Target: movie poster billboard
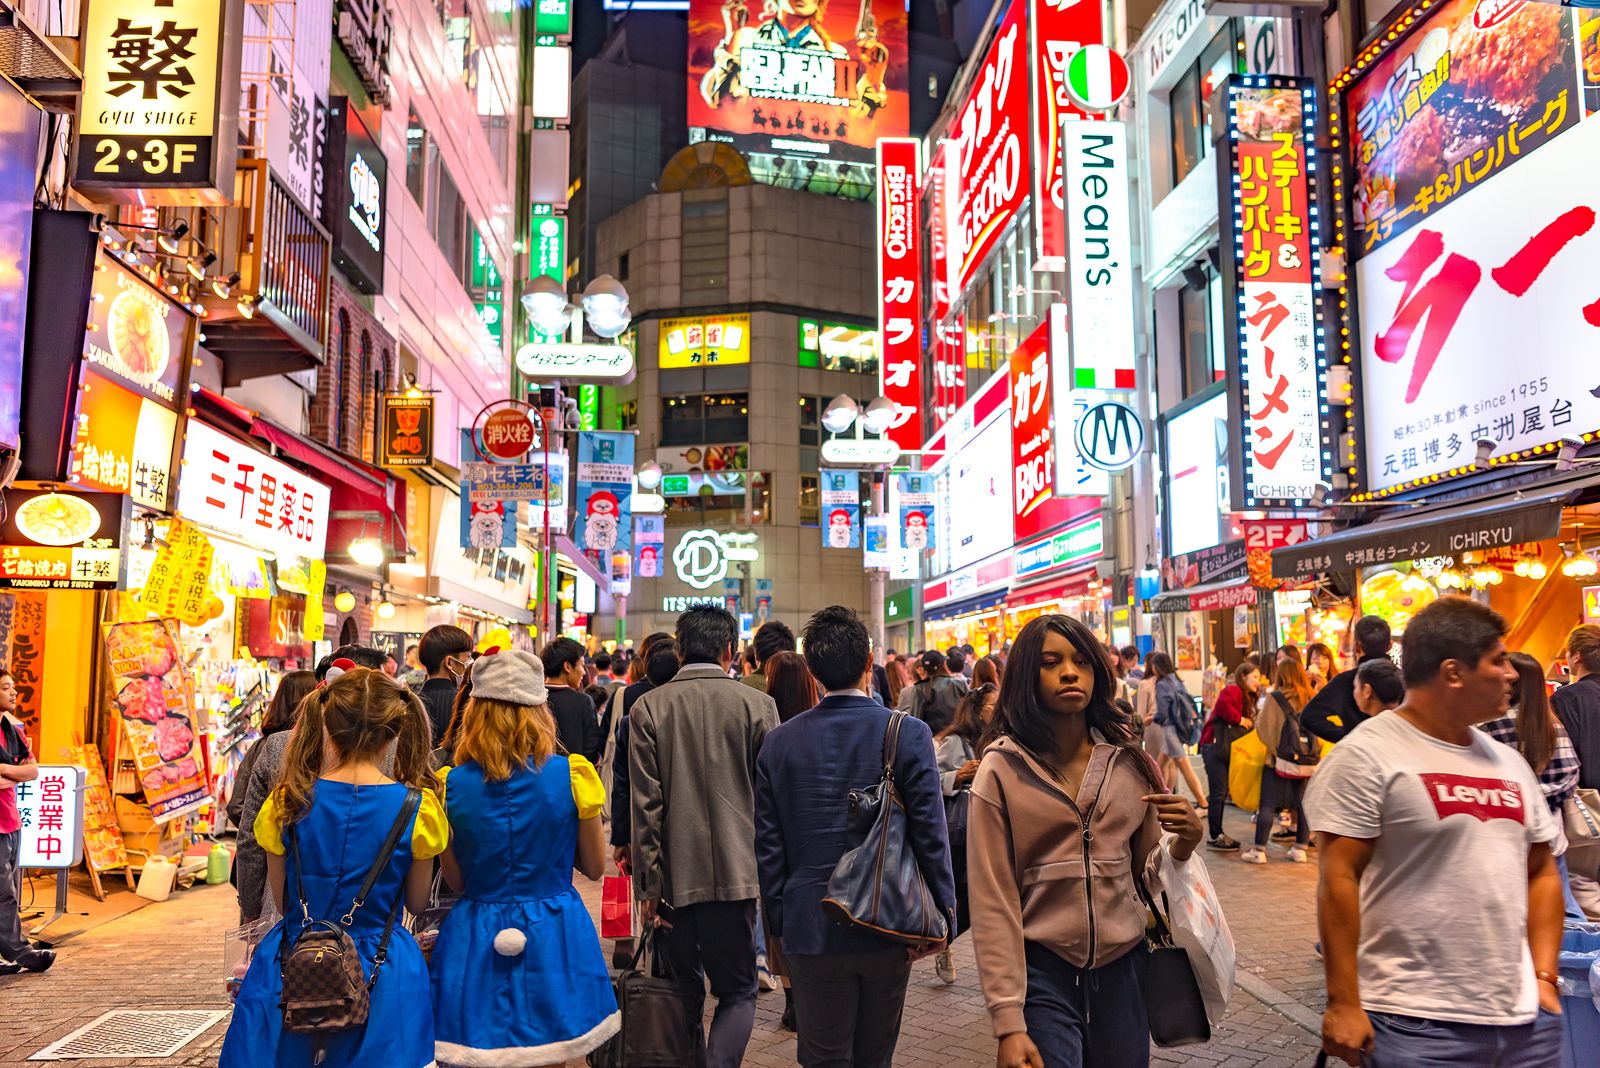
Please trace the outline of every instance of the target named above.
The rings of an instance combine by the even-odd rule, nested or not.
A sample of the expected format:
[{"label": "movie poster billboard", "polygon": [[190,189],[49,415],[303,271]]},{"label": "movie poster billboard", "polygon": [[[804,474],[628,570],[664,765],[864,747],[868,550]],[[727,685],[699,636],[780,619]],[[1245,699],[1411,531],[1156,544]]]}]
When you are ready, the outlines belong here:
[{"label": "movie poster billboard", "polygon": [[1568,7],[1518,0],[1447,0],[1426,13],[1399,43],[1350,82],[1344,94],[1345,123],[1349,133],[1354,257],[1368,254],[1431,217],[1462,194],[1515,165],[1579,122],[1585,114],[1584,85],[1600,80],[1600,64],[1590,22],[1581,70],[1573,38],[1580,15]]},{"label": "movie poster billboard", "polygon": [[194,722],[189,681],[179,642],[179,624],[173,618],[147,621],[106,624],[105,635],[113,710],[118,714],[129,742],[142,790],[155,823],[166,822],[211,802]]},{"label": "movie poster billboard", "polygon": [[730,142],[742,152],[796,155],[842,162],[871,163],[878,138],[905,136],[909,127],[907,10],[899,0],[779,0],[763,7],[744,0],[691,0],[688,30],[688,126],[705,130],[708,139]]}]

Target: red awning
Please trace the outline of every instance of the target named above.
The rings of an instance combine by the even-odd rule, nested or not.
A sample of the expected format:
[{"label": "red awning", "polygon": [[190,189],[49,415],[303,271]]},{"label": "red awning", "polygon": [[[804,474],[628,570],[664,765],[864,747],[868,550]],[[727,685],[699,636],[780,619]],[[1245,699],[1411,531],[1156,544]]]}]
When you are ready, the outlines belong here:
[{"label": "red awning", "polygon": [[1008,594],[1006,604],[1008,609],[1015,610],[1064,600],[1073,597],[1079,597],[1088,593],[1090,580],[1095,573],[1092,565],[1062,580],[1058,578],[1046,583],[1014,589]]},{"label": "red awning", "polygon": [[275,447],[281,459],[322,480],[330,489],[330,508],[326,558],[331,563],[352,563],[348,551],[349,542],[363,537],[379,539],[389,561],[402,560],[413,552],[405,535],[406,483],[388,472],[292,431],[216,393],[202,388],[194,393],[197,405],[212,415],[222,415],[241,430]]}]

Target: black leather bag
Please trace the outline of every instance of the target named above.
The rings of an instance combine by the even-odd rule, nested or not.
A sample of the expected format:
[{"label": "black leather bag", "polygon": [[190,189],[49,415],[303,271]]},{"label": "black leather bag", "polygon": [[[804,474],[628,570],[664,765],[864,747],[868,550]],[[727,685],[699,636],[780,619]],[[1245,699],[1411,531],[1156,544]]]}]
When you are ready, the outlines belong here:
[{"label": "black leather bag", "polygon": [[902,711],[892,711],[885,734],[883,776],[873,787],[850,791],[848,829],[853,835],[865,827],[861,843],[843,855],[832,873],[821,905],[836,921],[869,931],[895,942],[917,945],[941,941],[949,935],[948,923],[931,896],[908,839],[907,816],[894,780],[893,766],[900,726],[908,714]]},{"label": "black leather bag", "polygon": [[621,1017],[620,1031],[605,1044],[589,1054],[587,1060],[593,1068],[695,1068],[704,1039],[701,1024],[705,986],[671,977],[657,977],[639,968],[648,946],[655,961],[664,960],[655,941],[662,937],[659,927],[653,934],[639,938],[634,957],[627,968],[612,972],[614,990]]},{"label": "black leather bag", "polygon": [[1145,976],[1142,984],[1151,1039],[1158,1046],[1164,1048],[1208,1042],[1212,1035],[1203,999],[1187,952],[1175,944],[1162,911],[1156,906],[1142,880],[1136,873],[1134,881],[1140,896],[1152,914],[1153,924],[1146,934],[1146,945],[1149,952]]}]

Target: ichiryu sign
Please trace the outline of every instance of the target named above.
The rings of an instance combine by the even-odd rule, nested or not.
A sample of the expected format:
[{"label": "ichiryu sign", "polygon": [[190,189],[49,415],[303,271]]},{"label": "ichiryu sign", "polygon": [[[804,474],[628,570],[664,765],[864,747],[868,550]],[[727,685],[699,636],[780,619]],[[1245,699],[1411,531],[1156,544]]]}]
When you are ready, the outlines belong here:
[{"label": "ichiryu sign", "polygon": [[820,448],[821,459],[827,463],[839,466],[892,466],[899,459],[901,450],[894,442],[887,439],[871,438],[867,439],[834,438],[823,441]]},{"label": "ichiryu sign", "polygon": [[611,343],[528,343],[519,348],[516,355],[516,366],[523,375],[533,381],[559,380],[569,382],[621,385],[632,381],[635,369],[633,354],[627,346]]}]

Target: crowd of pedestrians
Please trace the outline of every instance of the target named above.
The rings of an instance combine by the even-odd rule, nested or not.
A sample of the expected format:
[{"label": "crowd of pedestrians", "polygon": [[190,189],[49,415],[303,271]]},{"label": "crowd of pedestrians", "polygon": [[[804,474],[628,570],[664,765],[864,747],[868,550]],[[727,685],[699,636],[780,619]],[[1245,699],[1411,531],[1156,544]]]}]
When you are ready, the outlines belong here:
[{"label": "crowd of pedestrians", "polygon": [[[1318,917],[1329,992],[1323,1047],[1353,1065],[1556,1065],[1561,1038],[1556,966],[1564,913],[1600,906],[1600,848],[1570,848],[1563,826],[1579,789],[1600,786],[1600,626],[1577,627],[1564,650],[1573,681],[1551,695],[1543,664],[1505,648],[1505,621],[1469,598],[1443,598],[1411,618],[1397,652],[1384,620],[1365,616],[1352,627],[1355,664],[1344,670],[1325,644],[1244,657],[1205,702],[1195,700],[1166,652],[1107,648],[1088,627],[1063,615],[1036,618],[990,656],[963,647],[875,657],[865,624],[847,607],[821,610],[800,631],[769,620],[742,649],[734,616],[702,605],[616,659],[560,637],[539,650],[476,650],[465,630],[435,626],[407,654],[405,675],[391,676],[385,653],[354,645],[282,679],[228,809],[240,832],[235,874],[242,922],[284,915],[256,948],[223,1050],[223,1065],[559,1065],[597,1053],[627,1026],[612,979],[640,962],[716,1001],[696,1063],[727,1068],[743,1062],[761,989],[779,989],[804,1068],[886,1068],[893,1060],[912,963],[928,956],[944,984],[958,981],[950,943],[970,931],[1001,1068],[1139,1067],[1149,1063],[1148,909],[1163,864],[1182,866],[1199,845],[1259,866],[1281,845],[1290,862],[1319,861]],[[364,1026],[322,1031],[306,1026],[294,964],[318,928],[346,938],[369,993]],[[876,796],[892,797],[895,894],[926,903],[912,937],[907,916],[857,916],[845,885]],[[610,962],[572,880],[629,876],[637,938],[616,939]],[[1243,849],[1222,826],[1229,802],[1254,802],[1253,842]],[[398,916],[432,918],[420,945]]]}]

